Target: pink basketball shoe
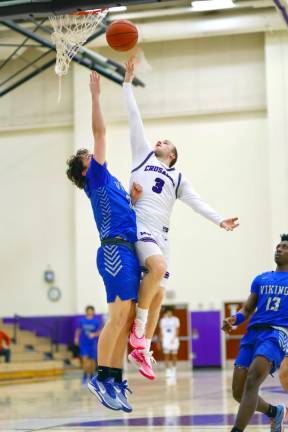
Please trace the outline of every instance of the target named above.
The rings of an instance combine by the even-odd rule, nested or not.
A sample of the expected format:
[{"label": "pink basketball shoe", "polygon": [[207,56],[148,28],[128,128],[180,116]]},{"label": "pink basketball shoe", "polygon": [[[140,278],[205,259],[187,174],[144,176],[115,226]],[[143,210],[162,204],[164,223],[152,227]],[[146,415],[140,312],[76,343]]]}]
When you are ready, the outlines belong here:
[{"label": "pink basketball shoe", "polygon": [[145,349],[146,345],[146,342],[144,334],[140,337],[137,336],[136,331],[137,324],[136,319],[133,323],[129,338],[129,342],[132,347],[139,350]]},{"label": "pink basketball shoe", "polygon": [[152,351],[147,354],[140,351],[136,349],[135,349],[129,354],[128,358],[131,363],[137,366],[140,373],[147,378],[151,380],[155,380],[155,375],[152,367],[152,363],[156,363],[156,362],[152,355],[153,353]]}]

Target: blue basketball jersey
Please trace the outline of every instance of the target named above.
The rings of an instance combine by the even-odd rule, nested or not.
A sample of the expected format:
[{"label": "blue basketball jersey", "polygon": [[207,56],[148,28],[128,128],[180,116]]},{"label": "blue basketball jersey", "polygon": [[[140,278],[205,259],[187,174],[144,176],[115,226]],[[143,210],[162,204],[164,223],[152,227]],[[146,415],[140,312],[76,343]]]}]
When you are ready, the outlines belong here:
[{"label": "blue basketball jersey", "polygon": [[95,338],[91,338],[89,337],[89,333],[93,333],[97,332],[100,328],[101,323],[100,322],[96,317],[89,319],[85,317],[84,317],[80,319],[79,325],[80,331],[80,335],[79,339],[80,345],[88,345],[96,343],[96,339]]},{"label": "blue basketball jersey", "polygon": [[256,311],[252,317],[249,326],[256,324],[269,324],[273,326],[285,327],[288,328],[288,272],[273,271],[261,274],[256,277],[252,283],[251,288],[251,292],[255,293],[258,298]]},{"label": "blue basketball jersey", "polygon": [[130,242],[134,243],[137,239],[136,216],[131,204],[130,196],[125,190],[119,181],[111,175],[107,168],[106,163],[101,165],[93,157],[86,175],[86,182],[85,191],[91,202],[95,220],[101,240],[113,237],[120,237]]}]

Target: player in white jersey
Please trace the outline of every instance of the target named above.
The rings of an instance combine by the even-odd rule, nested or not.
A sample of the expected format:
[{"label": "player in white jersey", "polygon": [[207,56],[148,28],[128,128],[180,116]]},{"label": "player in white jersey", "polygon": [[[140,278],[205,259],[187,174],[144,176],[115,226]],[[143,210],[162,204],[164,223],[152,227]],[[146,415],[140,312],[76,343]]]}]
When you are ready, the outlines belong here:
[{"label": "player in white jersey", "polygon": [[166,371],[166,378],[173,378],[176,376],[177,356],[180,344],[179,338],[180,322],[179,318],[173,315],[173,307],[166,307],[164,315],[161,319],[159,324],[160,330],[160,337],[162,349],[164,356]]},{"label": "player in white jersey", "polygon": [[132,154],[132,169],[131,184],[134,182],[142,185],[143,190],[141,195],[135,204],[135,209],[137,217],[137,230],[138,240],[136,248],[140,263],[147,271],[142,281],[139,292],[139,299],[136,317],[130,336],[130,344],[136,349],[129,355],[130,360],[139,366],[139,370],[146,378],[155,379],[151,364],[150,344],[158,321],[163,295],[163,289],[169,276],[169,270],[168,266],[169,258],[168,236],[170,216],[176,199],[179,199],[188,205],[195,211],[226,230],[231,231],[238,226],[238,218],[224,219],[203,200],[192,188],[179,172],[174,168],[177,158],[177,149],[169,140],[158,141],[153,149],[146,138],[142,121],[133,93],[131,83],[134,76],[134,59],[132,58],[127,62],[125,80],[123,85],[124,95],[128,113]]}]

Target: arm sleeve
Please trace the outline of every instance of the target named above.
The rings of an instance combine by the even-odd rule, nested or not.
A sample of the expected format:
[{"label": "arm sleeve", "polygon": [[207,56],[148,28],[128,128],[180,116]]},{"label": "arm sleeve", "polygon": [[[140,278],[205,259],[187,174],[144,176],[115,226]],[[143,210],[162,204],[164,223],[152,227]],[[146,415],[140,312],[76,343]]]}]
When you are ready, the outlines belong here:
[{"label": "arm sleeve", "polygon": [[108,182],[111,176],[107,168],[106,163],[102,165],[99,163],[93,158],[92,157],[91,162],[89,168],[86,174],[86,177],[89,188],[91,190],[95,189],[99,187],[105,186]]},{"label": "arm sleeve", "polygon": [[212,222],[218,225],[225,219],[220,215],[211,207],[193,190],[191,186],[186,180],[182,180],[179,186],[177,197],[178,198],[190,207],[196,212],[200,214]]},{"label": "arm sleeve", "polygon": [[256,276],[254,280],[252,281],[251,288],[251,293],[255,293],[258,297],[259,293],[259,276]]},{"label": "arm sleeve", "polygon": [[128,113],[128,117],[130,133],[130,141],[132,153],[132,167],[135,167],[141,163],[153,149],[146,138],[143,124],[139,110],[133,93],[132,86],[130,83],[123,83],[123,89],[126,108]]}]

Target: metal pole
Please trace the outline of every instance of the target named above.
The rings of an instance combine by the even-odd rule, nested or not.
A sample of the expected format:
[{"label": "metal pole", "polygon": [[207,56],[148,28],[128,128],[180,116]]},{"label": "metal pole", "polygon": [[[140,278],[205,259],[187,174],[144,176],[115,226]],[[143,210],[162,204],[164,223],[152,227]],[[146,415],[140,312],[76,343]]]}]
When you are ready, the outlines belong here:
[{"label": "metal pole", "polygon": [[51,53],[51,50],[49,50],[42,54],[38,57],[32,62],[26,65],[21,69],[16,72],[12,75],[7,78],[7,79],[0,83],[0,87],[1,87],[8,82],[12,80],[18,75],[20,74],[46,56]]},{"label": "metal pole", "polygon": [[25,82],[31,79],[35,76],[46,70],[46,69],[50,67],[54,64],[56,60],[54,59],[43,65],[39,68],[31,73],[27,75],[18,81],[14,84],[4,90],[0,92],[0,97],[5,95],[19,86]]},{"label": "metal pole", "polygon": [[[19,33],[28,37],[33,40],[38,42],[44,46],[56,51],[56,48],[54,44],[46,39],[25,29],[17,24],[12,20],[2,20],[1,23],[5,26]],[[72,60],[73,61],[78,63],[90,69],[94,69],[102,75],[121,85],[123,81],[123,78],[114,73],[109,72],[104,68],[94,62],[94,63],[86,59],[82,59],[79,55],[75,55]]]},{"label": "metal pole", "polygon": [[[30,14],[38,14],[42,16],[48,16],[54,14],[63,14],[71,12],[82,11],[90,9],[100,8],[103,9],[115,6],[119,6],[119,3],[125,6],[152,3],[158,3],[164,0],[127,0],[119,2],[119,0],[103,0],[95,2],[95,0],[68,0],[34,1],[29,0],[16,4],[11,5],[11,1],[2,2],[6,4],[0,7],[0,17],[23,18],[23,17],[27,18]],[[165,0],[167,2],[172,0]]]},{"label": "metal pole", "polygon": [[14,315],[14,319],[13,334],[14,344],[18,343],[17,342],[17,321],[18,317],[15,313]]}]

